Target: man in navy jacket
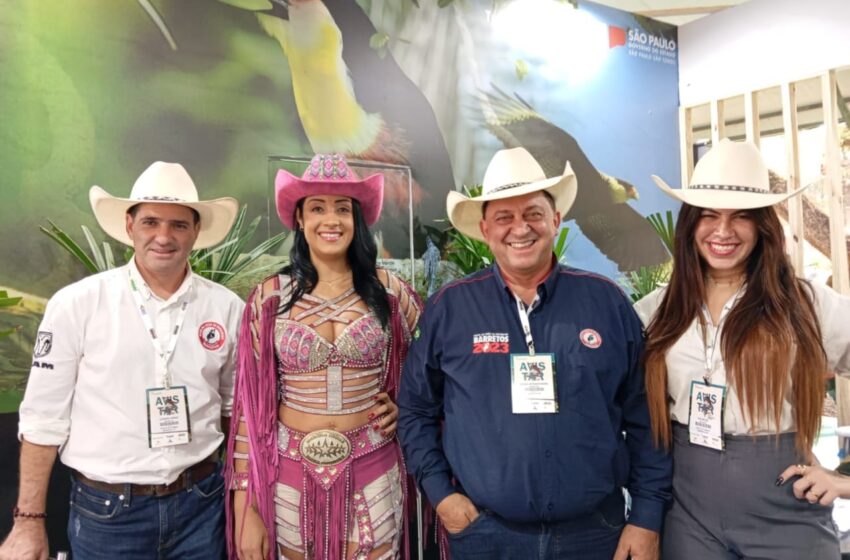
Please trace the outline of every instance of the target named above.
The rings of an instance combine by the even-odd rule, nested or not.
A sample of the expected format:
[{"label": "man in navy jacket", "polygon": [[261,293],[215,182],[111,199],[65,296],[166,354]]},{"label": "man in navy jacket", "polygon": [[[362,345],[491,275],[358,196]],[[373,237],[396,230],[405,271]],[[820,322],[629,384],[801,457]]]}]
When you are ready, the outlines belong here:
[{"label": "man in navy jacket", "polygon": [[[577,182],[568,164],[562,177],[547,179],[539,165],[523,148],[497,152],[487,169],[482,195],[473,199],[451,192],[447,205],[451,222],[461,233],[486,241],[495,256],[495,265],[444,287],[431,298],[418,327],[404,369],[399,400],[399,434],[408,466],[446,528],[453,558],[507,558],[656,559],[663,512],[670,498],[671,460],[651,439],[640,358],[643,346],[641,324],[618,285],[603,277],[561,265],[552,257],[553,241],[562,218],[574,200]],[[626,519],[623,489],[629,490],[630,510]]]}]

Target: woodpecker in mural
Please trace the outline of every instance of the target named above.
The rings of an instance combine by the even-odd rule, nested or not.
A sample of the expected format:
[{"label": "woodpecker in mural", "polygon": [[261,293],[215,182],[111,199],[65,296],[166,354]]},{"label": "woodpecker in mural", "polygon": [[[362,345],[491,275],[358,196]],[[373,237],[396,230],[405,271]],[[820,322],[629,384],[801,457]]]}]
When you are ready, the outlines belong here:
[{"label": "woodpecker in mural", "polygon": [[[293,92],[300,122],[313,151],[318,153],[338,152],[354,158],[389,164],[408,165],[412,168],[412,190],[403,172],[385,172],[385,195],[383,217],[379,226],[385,248],[394,256],[405,256],[409,250],[407,224],[409,194],[411,190],[415,214],[421,224],[431,224],[435,218],[443,218],[445,195],[455,187],[450,159],[432,109],[426,98],[389,55],[381,56],[368,44],[377,29],[354,0],[272,0],[220,0],[237,7],[253,10],[262,28],[279,43],[289,63]],[[416,254],[425,250],[424,230],[415,236]]]},{"label": "woodpecker in mural", "polygon": [[584,235],[623,272],[637,270],[641,267],[661,264],[670,258],[663,244],[649,222],[628,204],[628,199],[638,199],[637,189],[629,182],[604,174],[597,170],[572,136],[543,117],[521,98],[509,96],[497,89],[495,94],[483,94],[482,104],[486,126],[507,148],[524,147],[534,156],[549,177],[561,174],[568,159],[576,175],[578,190],[575,202],[565,219],[574,219]]}]

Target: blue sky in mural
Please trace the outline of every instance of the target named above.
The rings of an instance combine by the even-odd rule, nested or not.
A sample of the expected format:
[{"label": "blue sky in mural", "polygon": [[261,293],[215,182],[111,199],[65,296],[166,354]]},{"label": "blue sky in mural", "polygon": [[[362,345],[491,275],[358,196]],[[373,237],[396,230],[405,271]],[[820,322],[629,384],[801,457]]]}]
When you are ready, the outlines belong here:
[{"label": "blue sky in mural", "polygon": [[[521,95],[542,116],[573,136],[598,171],[631,182],[636,188],[639,198],[628,202],[642,217],[660,211],[677,210],[678,204],[661,193],[649,177],[656,173],[672,184],[679,184],[677,107],[678,103],[678,78],[675,28],[659,25],[658,29],[644,30],[630,13],[584,2],[577,13],[569,3],[546,0],[518,0],[493,17],[494,43],[501,43],[501,48],[489,49],[493,74],[488,79],[497,84],[515,84],[505,91]],[[619,278],[618,267],[584,237],[570,233],[573,240],[567,255],[569,264]],[[528,66],[528,74],[517,83],[514,66],[505,64],[505,51],[509,59],[521,60]],[[536,19],[523,20],[523,13],[537,13]],[[481,154],[484,167],[490,154]],[[493,150],[502,147],[498,141],[493,141]],[[568,225],[576,232],[575,222],[569,220]]]}]

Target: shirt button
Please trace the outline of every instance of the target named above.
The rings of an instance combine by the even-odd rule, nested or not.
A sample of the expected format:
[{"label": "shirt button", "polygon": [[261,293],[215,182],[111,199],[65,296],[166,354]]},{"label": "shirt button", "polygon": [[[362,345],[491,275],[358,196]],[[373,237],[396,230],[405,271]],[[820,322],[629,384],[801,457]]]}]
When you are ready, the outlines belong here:
[{"label": "shirt button", "polygon": [[552,455],[552,451],[547,449],[545,452],[545,457],[550,458]]},{"label": "shirt button", "polygon": [[554,506],[552,503],[550,503],[547,505],[547,509],[550,511],[553,510]]}]

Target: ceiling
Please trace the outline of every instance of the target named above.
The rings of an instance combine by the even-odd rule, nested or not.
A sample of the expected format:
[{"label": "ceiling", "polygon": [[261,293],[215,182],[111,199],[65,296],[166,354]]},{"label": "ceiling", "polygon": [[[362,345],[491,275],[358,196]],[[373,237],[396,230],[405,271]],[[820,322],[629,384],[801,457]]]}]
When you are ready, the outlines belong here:
[{"label": "ceiling", "polygon": [[653,18],[674,25],[682,25],[710,14],[747,1],[748,0],[591,0],[595,3],[604,5]]}]

